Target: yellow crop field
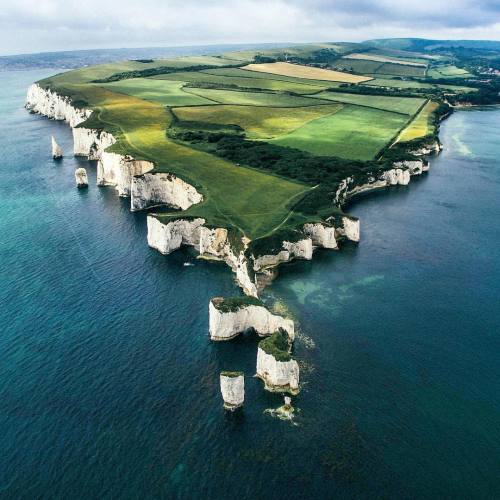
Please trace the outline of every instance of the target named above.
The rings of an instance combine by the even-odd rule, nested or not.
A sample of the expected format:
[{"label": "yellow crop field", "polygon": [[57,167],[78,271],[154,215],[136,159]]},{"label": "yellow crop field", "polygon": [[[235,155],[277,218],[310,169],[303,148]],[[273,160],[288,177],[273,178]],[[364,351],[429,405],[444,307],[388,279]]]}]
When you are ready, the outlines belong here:
[{"label": "yellow crop field", "polygon": [[437,102],[429,101],[422,109],[411,123],[403,130],[398,138],[398,142],[406,142],[417,138],[424,137],[433,131],[432,119],[432,115],[438,106]]},{"label": "yellow crop field", "polygon": [[282,62],[276,62],[274,63],[252,64],[244,66],[243,69],[260,72],[300,78],[338,82],[353,83],[358,83],[368,81],[372,79],[371,77],[360,76],[342,72]]}]

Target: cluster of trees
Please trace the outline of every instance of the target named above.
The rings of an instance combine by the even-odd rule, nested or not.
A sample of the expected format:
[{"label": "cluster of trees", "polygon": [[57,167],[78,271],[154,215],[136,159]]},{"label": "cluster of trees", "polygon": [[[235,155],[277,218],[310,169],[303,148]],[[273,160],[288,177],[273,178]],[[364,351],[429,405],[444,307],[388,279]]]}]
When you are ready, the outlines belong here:
[{"label": "cluster of trees", "polygon": [[471,92],[448,96],[448,101],[452,104],[464,104],[481,105],[500,104],[500,78],[496,77],[487,82],[477,82],[473,85],[478,88],[478,90]]}]

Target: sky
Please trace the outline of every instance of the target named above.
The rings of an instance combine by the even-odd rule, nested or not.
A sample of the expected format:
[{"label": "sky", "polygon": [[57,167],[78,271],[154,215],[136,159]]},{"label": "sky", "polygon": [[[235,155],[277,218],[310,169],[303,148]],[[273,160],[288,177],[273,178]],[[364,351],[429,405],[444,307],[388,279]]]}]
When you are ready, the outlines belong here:
[{"label": "sky", "polygon": [[280,42],[360,41],[373,38],[412,37],[447,39],[485,39],[500,40],[500,0],[247,0],[5,0],[0,0],[0,55],[65,50],[107,48]]}]

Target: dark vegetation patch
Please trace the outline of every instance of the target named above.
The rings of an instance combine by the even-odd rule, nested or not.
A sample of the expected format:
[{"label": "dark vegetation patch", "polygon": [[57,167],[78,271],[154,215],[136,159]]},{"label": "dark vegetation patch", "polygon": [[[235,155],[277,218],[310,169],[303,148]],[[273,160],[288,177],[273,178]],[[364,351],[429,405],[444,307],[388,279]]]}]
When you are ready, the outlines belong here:
[{"label": "dark vegetation patch", "polygon": [[277,361],[284,362],[290,361],[292,358],[289,352],[289,339],[286,330],[280,329],[269,337],[259,342],[259,348],[263,350],[266,353],[273,356]]},{"label": "dark vegetation patch", "polygon": [[286,227],[272,233],[264,238],[255,239],[250,242],[246,252],[247,255],[253,255],[257,257],[264,255],[275,255],[284,250],[283,245],[283,241],[296,242],[305,238],[304,233],[296,229]]},{"label": "dark vegetation patch", "polygon": [[243,372],[239,371],[222,371],[221,374],[223,376],[232,378],[236,378],[244,375]]},{"label": "dark vegetation patch", "polygon": [[215,308],[220,311],[225,313],[230,312],[235,312],[245,307],[252,305],[265,307],[263,302],[256,298],[248,296],[240,296],[234,297],[224,298],[220,297],[212,299],[212,302]]}]

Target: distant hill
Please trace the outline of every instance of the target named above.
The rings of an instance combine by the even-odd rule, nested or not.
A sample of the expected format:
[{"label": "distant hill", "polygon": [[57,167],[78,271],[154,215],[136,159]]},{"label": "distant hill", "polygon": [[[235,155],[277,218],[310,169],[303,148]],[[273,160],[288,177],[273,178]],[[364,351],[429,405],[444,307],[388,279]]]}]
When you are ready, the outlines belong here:
[{"label": "distant hill", "polygon": [[500,50],[500,41],[484,40],[438,40],[414,38],[391,38],[387,39],[378,39],[368,40],[363,43],[382,49],[390,49],[416,51],[429,51],[437,49],[456,48],[461,47],[469,49],[488,50]]},{"label": "distant hill", "polygon": [[0,56],[0,70],[10,70],[38,68],[74,69],[92,65],[109,63],[126,60],[157,59],[194,55],[217,54],[223,52],[246,49],[259,49],[279,47],[287,44],[268,44],[238,44],[195,46],[175,47],[153,47],[131,48],[102,49],[63,51]]}]

